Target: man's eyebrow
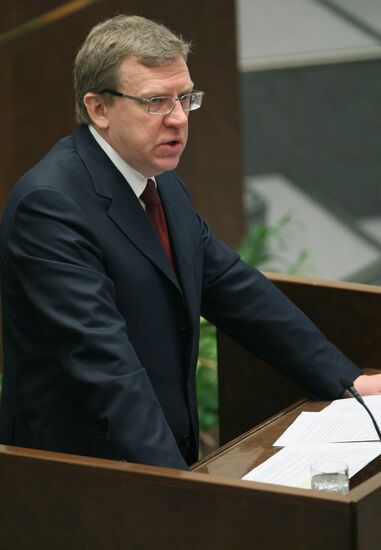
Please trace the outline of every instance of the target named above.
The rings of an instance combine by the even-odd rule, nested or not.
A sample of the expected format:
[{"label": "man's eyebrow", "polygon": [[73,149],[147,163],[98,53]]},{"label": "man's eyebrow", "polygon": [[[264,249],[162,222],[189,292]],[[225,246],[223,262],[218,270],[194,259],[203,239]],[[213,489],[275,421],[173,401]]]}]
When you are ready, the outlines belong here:
[{"label": "man's eyebrow", "polygon": [[190,85],[180,94],[178,95],[181,95],[192,92],[194,88],[194,84],[193,83]]},{"label": "man's eyebrow", "polygon": [[[155,91],[156,92],[152,92],[149,90],[142,93],[142,97],[150,98],[155,97],[170,97],[170,93],[169,95],[168,92],[162,92],[162,93]],[[179,97],[185,94],[190,93],[194,89],[194,85],[192,81],[183,91],[178,94]]]}]

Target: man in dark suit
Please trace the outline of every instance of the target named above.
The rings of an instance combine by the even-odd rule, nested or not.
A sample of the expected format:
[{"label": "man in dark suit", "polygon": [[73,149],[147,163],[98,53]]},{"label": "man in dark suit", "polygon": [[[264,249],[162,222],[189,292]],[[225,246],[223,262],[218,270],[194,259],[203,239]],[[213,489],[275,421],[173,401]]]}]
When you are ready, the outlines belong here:
[{"label": "man in dark suit", "polygon": [[202,92],[195,91],[186,63],[189,46],[164,27],[140,17],[117,16],[94,27],[77,55],[75,73],[78,131],[61,141],[13,187],[1,224],[0,258],[4,325],[4,374],[0,418],[0,441],[7,444],[183,468],[197,459],[198,431],[195,384],[200,313],[246,347],[322,397],[335,398],[342,393],[340,378],[345,376],[355,381],[361,393],[378,393],[381,377],[366,377],[319,332],[317,328],[262,275],[239,260],[238,256],[215,237],[194,209],[182,183],[174,172],[186,144],[189,112],[201,106]]}]

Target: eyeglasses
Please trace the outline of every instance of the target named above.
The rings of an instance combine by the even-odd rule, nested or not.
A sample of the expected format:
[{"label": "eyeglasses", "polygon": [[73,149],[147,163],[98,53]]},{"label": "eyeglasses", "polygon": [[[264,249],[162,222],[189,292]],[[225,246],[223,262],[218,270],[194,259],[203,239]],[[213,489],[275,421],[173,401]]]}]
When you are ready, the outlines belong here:
[{"label": "eyeglasses", "polygon": [[195,90],[193,92],[184,94],[176,99],[169,96],[160,96],[148,98],[145,98],[129,95],[112,89],[106,88],[99,93],[102,94],[107,93],[116,96],[134,100],[148,107],[148,112],[153,115],[166,115],[170,113],[175,106],[176,101],[179,101],[184,111],[187,112],[195,110],[201,107],[204,92]]}]

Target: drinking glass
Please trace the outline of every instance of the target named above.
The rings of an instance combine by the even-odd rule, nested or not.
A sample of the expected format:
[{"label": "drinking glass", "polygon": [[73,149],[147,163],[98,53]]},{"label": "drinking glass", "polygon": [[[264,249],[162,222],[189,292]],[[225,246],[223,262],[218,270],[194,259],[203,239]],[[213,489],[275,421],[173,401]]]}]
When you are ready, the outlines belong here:
[{"label": "drinking glass", "polygon": [[335,492],[343,494],[348,494],[349,490],[349,485],[348,466],[344,461],[327,460],[323,460],[313,463],[310,468],[311,470],[311,488],[317,490]]}]

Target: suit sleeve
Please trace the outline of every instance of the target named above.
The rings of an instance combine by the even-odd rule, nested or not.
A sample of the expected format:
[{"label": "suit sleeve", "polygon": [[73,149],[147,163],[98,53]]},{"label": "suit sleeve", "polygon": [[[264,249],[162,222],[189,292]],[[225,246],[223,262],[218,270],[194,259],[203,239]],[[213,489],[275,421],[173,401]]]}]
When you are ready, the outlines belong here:
[{"label": "suit sleeve", "polygon": [[43,333],[64,373],[74,380],[83,400],[83,407],[107,429],[107,436],[116,458],[183,469],[187,468],[145,371],[140,362],[128,337],[128,327],[117,310],[114,284],[106,273],[96,235],[85,222],[86,218],[78,206],[64,193],[45,187],[30,192],[17,204],[3,241],[7,243],[6,260],[37,314]]},{"label": "suit sleeve", "polygon": [[352,380],[361,374],[360,370],[324,336],[318,328],[282,293],[265,277],[257,270],[244,263],[239,257],[213,235],[207,225],[202,222],[204,250],[204,271],[202,309],[202,314],[210,321],[248,350],[273,366],[320,398],[333,399],[339,397],[343,390],[339,379],[345,376]]}]

